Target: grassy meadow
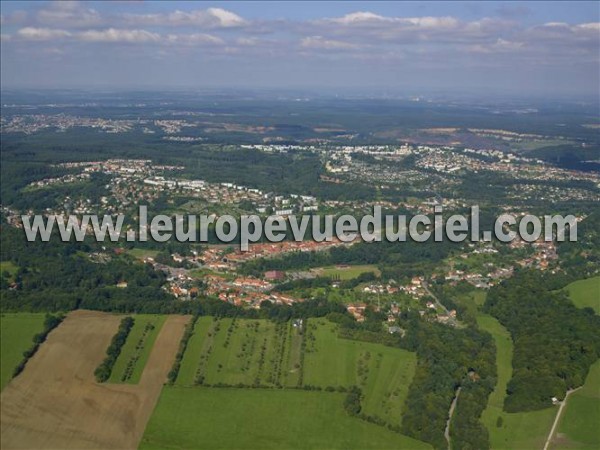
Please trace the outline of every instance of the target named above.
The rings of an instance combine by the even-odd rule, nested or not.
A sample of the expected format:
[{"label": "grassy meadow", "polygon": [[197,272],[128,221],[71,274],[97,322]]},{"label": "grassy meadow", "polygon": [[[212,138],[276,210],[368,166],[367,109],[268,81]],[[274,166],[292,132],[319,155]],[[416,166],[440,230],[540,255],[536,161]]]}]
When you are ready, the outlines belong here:
[{"label": "grassy meadow", "polygon": [[324,388],[328,386],[336,387],[357,385],[362,389],[364,396],[362,403],[363,411],[368,415],[377,416],[392,424],[400,424],[402,410],[416,367],[416,354],[404,350],[366,342],[343,339],[338,337],[335,325],[323,319],[311,319],[307,325],[307,341],[303,367],[304,377],[304,384]]},{"label": "grassy meadow", "polygon": [[156,409],[145,431],[140,448],[145,450],[195,448],[201,443],[203,448],[218,449],[277,449],[329,449],[358,450],[409,449],[414,450],[432,448],[427,444],[390,431],[385,428],[351,417],[343,409],[344,394],[286,389],[237,389],[233,388],[179,387],[164,387]]},{"label": "grassy meadow", "polygon": [[569,296],[575,305],[580,308],[591,307],[598,314],[600,314],[600,276],[590,278],[576,281],[566,286],[564,289],[568,292]]},{"label": "grassy meadow", "polygon": [[3,389],[11,379],[15,368],[23,358],[23,352],[29,349],[33,344],[33,336],[42,331],[45,314],[41,313],[5,313],[0,316],[0,389]]},{"label": "grassy meadow", "polygon": [[554,438],[552,448],[561,449],[587,449],[591,450],[600,448],[600,406],[600,359],[591,368],[584,385],[578,390],[570,395],[566,405],[557,430],[557,434]]},{"label": "grassy meadow", "polygon": [[313,269],[316,272],[321,276],[328,277],[339,277],[340,280],[347,280],[355,278],[364,273],[370,272],[378,276],[380,275],[380,271],[376,265],[350,265],[346,266],[332,266]]},{"label": "grassy meadow", "polygon": [[338,338],[336,326],[323,319],[312,319],[301,325],[293,321],[279,324],[265,320],[258,320],[200,317],[195,325],[194,332],[188,344],[175,385],[180,387],[225,385],[243,387],[257,386],[291,388],[313,386],[320,389],[359,386],[363,392],[362,408],[365,414],[378,417],[391,424],[399,425],[405,399],[416,367],[416,356],[411,352],[376,344]]}]

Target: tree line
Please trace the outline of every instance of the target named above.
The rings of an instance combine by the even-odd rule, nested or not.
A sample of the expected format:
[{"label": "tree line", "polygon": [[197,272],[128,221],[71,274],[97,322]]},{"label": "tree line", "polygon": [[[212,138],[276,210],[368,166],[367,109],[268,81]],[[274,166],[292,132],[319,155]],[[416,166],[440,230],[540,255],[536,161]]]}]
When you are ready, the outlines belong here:
[{"label": "tree line", "polygon": [[134,319],[131,317],[126,317],[121,320],[117,333],[113,337],[109,346],[106,351],[106,357],[96,369],[94,373],[95,377],[98,382],[105,382],[110,378],[114,365],[121,351],[134,324]]},{"label": "tree line", "polygon": [[19,375],[24,369],[29,360],[38,350],[41,344],[45,342],[49,333],[59,325],[64,319],[64,315],[56,315],[46,314],[43,325],[43,330],[34,336],[32,346],[23,353],[23,358],[19,364],[15,368],[13,372],[13,378]]}]

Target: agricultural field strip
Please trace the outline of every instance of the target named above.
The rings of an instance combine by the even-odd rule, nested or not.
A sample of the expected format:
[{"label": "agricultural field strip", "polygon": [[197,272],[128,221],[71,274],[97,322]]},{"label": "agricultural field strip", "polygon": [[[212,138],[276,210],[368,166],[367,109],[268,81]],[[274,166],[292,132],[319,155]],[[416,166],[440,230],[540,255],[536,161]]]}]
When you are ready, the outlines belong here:
[{"label": "agricultural field strip", "polygon": [[134,325],[120,354],[116,362],[111,375],[108,381],[112,383],[118,383],[125,382],[134,384],[138,382],[145,366],[148,357],[152,349],[155,340],[167,316],[151,315],[136,315]]},{"label": "agricultural field strip", "polygon": [[[281,384],[283,365],[287,345],[288,323],[277,324],[262,320],[239,320],[227,318],[213,321],[209,326],[201,327],[197,323],[190,347],[184,356],[182,373],[177,381],[178,385],[202,384],[253,385],[265,385],[272,386]],[[191,366],[197,367],[192,381],[189,374]]]},{"label": "agricultural field strip", "polygon": [[12,381],[2,393],[0,402],[1,448],[18,448],[57,449],[113,448],[132,449],[137,448],[147,422],[154,408],[178,346],[188,316],[170,316],[162,328],[153,348],[138,385],[99,384],[94,381],[93,374],[119,324],[120,317],[111,314],[79,310],[70,313],[62,324],[50,334],[47,341],[31,359],[24,372]]}]

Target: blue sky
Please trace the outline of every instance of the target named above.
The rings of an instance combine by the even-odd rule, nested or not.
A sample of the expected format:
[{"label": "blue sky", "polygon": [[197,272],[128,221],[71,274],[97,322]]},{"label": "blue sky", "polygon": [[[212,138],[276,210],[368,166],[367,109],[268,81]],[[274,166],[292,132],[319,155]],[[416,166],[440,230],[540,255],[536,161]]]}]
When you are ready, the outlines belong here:
[{"label": "blue sky", "polygon": [[185,87],[336,88],[378,88],[415,93],[431,90],[441,91],[488,92],[494,90],[524,95],[598,95],[600,64],[600,2],[170,2],[3,2],[1,6],[2,20],[1,87],[140,87],[174,88]]}]

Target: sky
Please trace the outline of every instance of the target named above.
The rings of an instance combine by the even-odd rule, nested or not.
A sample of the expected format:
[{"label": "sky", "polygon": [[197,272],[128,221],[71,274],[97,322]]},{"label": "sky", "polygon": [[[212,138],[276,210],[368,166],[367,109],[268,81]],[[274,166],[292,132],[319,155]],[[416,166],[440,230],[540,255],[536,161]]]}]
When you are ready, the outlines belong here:
[{"label": "sky", "polygon": [[366,91],[376,89],[414,94],[433,92],[513,93],[518,95],[567,96],[599,96],[600,76],[600,2],[567,2],[545,1],[523,2],[241,2],[177,2],[139,1],[83,2],[1,1],[1,88],[123,88],[127,89],[232,88],[347,90]]}]

